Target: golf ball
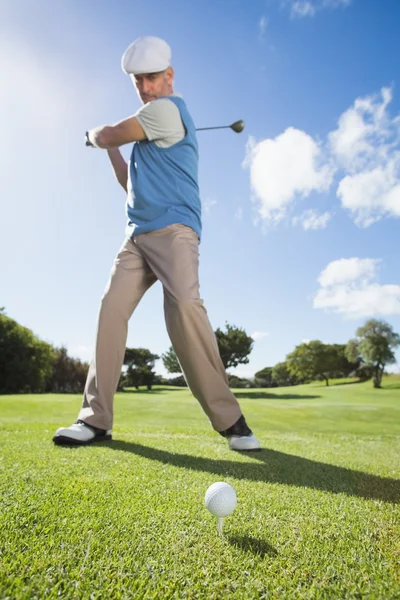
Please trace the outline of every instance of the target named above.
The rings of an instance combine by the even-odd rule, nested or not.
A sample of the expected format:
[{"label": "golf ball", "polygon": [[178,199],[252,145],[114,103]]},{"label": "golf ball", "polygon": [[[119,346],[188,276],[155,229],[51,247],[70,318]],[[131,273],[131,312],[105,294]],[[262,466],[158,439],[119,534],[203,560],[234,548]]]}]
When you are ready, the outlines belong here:
[{"label": "golf ball", "polygon": [[231,514],[235,509],[237,502],[236,492],[232,486],[224,482],[216,482],[207,489],[205,496],[205,504],[207,509],[215,516],[219,518],[223,518]]}]

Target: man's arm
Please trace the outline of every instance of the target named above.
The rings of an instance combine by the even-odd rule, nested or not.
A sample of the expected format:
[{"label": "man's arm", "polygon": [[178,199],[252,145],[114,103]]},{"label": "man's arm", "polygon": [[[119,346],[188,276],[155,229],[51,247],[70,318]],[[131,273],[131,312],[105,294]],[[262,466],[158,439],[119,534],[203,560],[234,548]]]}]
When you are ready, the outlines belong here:
[{"label": "man's arm", "polygon": [[91,130],[87,134],[90,142],[96,147],[104,149],[117,148],[125,144],[139,141],[146,139],[146,135],[141,125],[135,117],[130,117],[112,126],[101,126]]},{"label": "man's arm", "polygon": [[128,166],[121,154],[118,148],[112,148],[107,150],[115,175],[118,181],[125,191],[127,192],[128,174]]}]

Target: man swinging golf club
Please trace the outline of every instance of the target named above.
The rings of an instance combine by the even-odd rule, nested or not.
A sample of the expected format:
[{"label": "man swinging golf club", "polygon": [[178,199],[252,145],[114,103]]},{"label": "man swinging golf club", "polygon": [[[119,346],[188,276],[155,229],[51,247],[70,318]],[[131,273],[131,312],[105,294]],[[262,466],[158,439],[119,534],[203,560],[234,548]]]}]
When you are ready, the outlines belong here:
[{"label": "man swinging golf club", "polygon": [[[215,337],[199,292],[199,245],[201,234],[201,206],[198,184],[198,150],[195,127],[184,100],[173,92],[173,70],[170,65],[171,51],[167,43],[157,37],[141,37],[131,44],[122,56],[122,70],[131,77],[143,105],[136,114],[112,126],[99,127],[86,133],[86,144],[94,147],[106,149],[117,179],[127,193],[127,217],[126,238],[115,259],[99,311],[96,344],[85,387],[82,406],[76,424],[58,429],[53,439],[56,444],[85,444],[112,439],[113,403],[124,359],[129,319],[146,291],[159,279],[163,285],[165,318],[168,332],[188,385],[209,419],[213,428],[227,439],[232,450],[243,451],[260,450],[260,444],[247,425],[238,403],[230,389]],[[134,142],[129,167],[117,147]]]}]

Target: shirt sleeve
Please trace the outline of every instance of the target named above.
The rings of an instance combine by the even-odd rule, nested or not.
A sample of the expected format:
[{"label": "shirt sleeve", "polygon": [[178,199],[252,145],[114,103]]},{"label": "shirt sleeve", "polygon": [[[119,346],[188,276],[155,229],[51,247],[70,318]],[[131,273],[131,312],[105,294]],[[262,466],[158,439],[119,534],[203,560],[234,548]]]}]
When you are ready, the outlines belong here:
[{"label": "shirt sleeve", "polygon": [[185,136],[185,130],[178,107],[172,101],[167,98],[162,98],[150,102],[141,107],[134,116],[138,121],[142,127],[149,141],[163,140],[170,145],[179,141]]}]

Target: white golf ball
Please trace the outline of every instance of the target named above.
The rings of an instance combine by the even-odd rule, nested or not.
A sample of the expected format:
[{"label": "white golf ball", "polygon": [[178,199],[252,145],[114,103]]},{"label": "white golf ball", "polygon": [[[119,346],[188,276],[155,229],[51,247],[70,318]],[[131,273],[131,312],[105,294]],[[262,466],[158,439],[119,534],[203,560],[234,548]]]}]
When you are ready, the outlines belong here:
[{"label": "white golf ball", "polygon": [[232,486],[224,482],[216,482],[207,489],[205,496],[205,504],[207,509],[215,516],[219,518],[223,518],[231,514],[235,509],[237,502],[236,492]]}]

